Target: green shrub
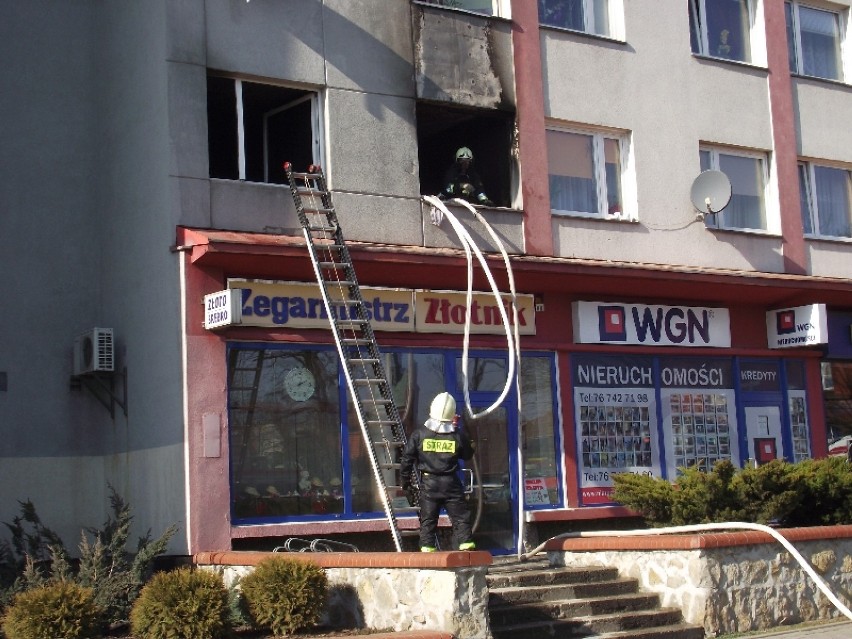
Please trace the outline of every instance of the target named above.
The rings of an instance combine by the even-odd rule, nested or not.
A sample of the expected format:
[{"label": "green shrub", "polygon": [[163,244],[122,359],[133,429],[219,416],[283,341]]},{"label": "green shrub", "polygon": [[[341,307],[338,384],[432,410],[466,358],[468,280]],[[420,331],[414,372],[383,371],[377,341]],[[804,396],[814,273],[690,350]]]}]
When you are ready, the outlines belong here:
[{"label": "green shrub", "polygon": [[852,523],[852,465],[842,457],[830,457],[818,460],[807,460],[798,464],[792,478],[803,487],[802,507],[791,513],[788,524],[797,526],[847,524]]},{"label": "green shrub", "polygon": [[11,524],[5,524],[12,534],[11,542],[0,543],[0,612],[9,603],[15,594],[39,586],[48,581],[72,581],[82,586],[92,588],[96,604],[101,608],[105,621],[110,623],[126,621],[133,603],[151,572],[155,558],[166,551],[169,541],[178,528],[170,526],[159,538],[152,540],[149,533],[138,540],[135,553],[128,552],[127,546],[132,519],[130,506],[110,487],[111,514],[101,529],[88,528],[84,530],[79,547],[79,560],[72,561],[60,537],[44,525],[31,501],[19,502],[21,511]]},{"label": "green shrub", "polygon": [[207,571],[180,568],[172,571],[155,574],[142,590],[131,611],[131,627],[136,639],[215,639],[226,636],[230,632],[228,592],[219,575]]},{"label": "green shrub", "polygon": [[614,475],[614,500],[640,513],[651,526],[685,525],[716,522],[778,523],[787,526],[835,525],[852,523],[852,466],[839,457],[817,460],[808,460],[794,464],[776,460],[758,467],[736,468],[728,461],[719,461],[709,473],[693,468],[682,470],[674,485],[667,480],[622,473]]},{"label": "green shrub", "polygon": [[319,566],[283,557],[271,557],[258,563],[253,572],[245,576],[241,581],[241,590],[253,623],[258,627],[271,629],[273,633],[283,635],[318,624],[326,600],[328,584],[326,574]]},{"label": "green shrub", "polygon": [[92,589],[83,587],[70,582],[60,581],[51,583],[17,594],[7,610],[3,623],[3,628],[7,639],[87,639],[100,636],[101,618],[100,610],[95,603]]}]

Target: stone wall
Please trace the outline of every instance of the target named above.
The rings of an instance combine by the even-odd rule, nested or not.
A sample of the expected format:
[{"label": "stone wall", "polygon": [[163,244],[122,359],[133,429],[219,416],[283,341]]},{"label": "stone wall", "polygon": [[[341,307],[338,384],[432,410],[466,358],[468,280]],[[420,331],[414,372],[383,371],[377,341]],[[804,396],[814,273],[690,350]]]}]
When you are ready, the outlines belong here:
[{"label": "stone wall", "polygon": [[[767,534],[734,532],[709,535],[676,535],[654,540],[618,538],[555,541],[547,547],[549,559],[553,565],[580,566],[598,565],[618,568],[621,575],[639,580],[639,589],[659,594],[663,605],[680,608],[687,622],[703,626],[708,636],[768,629],[799,622],[837,618],[842,614],[818,588],[790,552]],[[829,588],[840,601],[852,604],[852,526],[795,529],[781,532],[824,579]]]},{"label": "stone wall", "polygon": [[[491,639],[487,608],[488,594],[485,576],[492,557],[486,552],[461,553],[455,552],[433,553],[290,553],[284,556],[301,561],[309,561],[323,567],[329,580],[329,597],[321,622],[335,628],[365,628],[395,632],[419,630],[431,630],[447,632],[458,639]],[[200,553],[193,558],[196,565],[220,573],[228,587],[253,569],[257,562],[269,557],[271,553],[249,552],[230,552],[226,553]]]}]

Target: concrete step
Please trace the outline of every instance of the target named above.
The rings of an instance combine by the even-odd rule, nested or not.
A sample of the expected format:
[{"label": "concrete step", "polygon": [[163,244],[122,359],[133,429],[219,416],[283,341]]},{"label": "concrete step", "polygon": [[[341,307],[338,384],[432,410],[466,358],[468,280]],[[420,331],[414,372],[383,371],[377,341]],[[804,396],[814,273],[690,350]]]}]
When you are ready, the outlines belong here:
[{"label": "concrete step", "polygon": [[519,623],[564,619],[649,610],[659,607],[659,598],[655,594],[637,593],[623,595],[555,600],[497,605],[488,604],[491,626],[503,627]]},{"label": "concrete step", "polygon": [[[630,578],[617,578],[617,571],[615,578],[610,578],[594,581],[564,584],[548,585],[514,586],[502,588],[489,588],[489,607],[512,604],[520,604],[572,599],[583,599],[595,597],[616,596],[634,593],[638,592],[638,581]],[[613,576],[607,573],[606,577]]]},{"label": "concrete step", "polygon": [[546,566],[516,567],[502,566],[498,569],[490,568],[485,578],[490,589],[513,587],[550,586],[565,584],[576,584],[615,580],[618,576],[617,568],[601,567],[552,567]]},{"label": "concrete step", "polygon": [[557,639],[572,639],[584,637],[604,637],[611,639],[622,637],[649,639],[655,638],[678,639],[703,639],[703,628],[687,626],[683,624],[680,610],[662,608],[654,610],[632,611],[612,614],[583,616],[566,619],[553,619],[545,621],[533,621],[500,626],[492,624],[493,639],[527,639],[531,637],[547,637]]}]

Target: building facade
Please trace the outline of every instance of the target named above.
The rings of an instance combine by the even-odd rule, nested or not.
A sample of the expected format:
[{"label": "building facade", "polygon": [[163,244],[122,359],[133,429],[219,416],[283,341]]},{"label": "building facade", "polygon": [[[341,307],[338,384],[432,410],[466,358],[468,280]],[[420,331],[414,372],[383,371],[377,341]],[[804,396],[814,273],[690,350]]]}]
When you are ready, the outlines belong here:
[{"label": "building facade", "polygon": [[[0,241],[7,271],[0,343],[0,517],[10,522],[20,500],[29,499],[68,541],[105,516],[110,485],[128,499],[143,530],[181,524],[172,552],[275,547],[289,537],[346,539],[366,549],[392,547],[282,164],[323,166],[363,290],[403,421],[408,431],[426,419],[431,398],[445,390],[471,405],[461,418],[478,445],[472,470],[478,545],[501,554],[551,532],[631,515],[611,498],[612,474],[631,472],[675,479],[679,468],[727,459],[741,465],[824,456],[829,436],[845,432],[852,318],[852,143],[850,1],[690,0],[686,3],[612,0],[174,0],[145,2],[0,2],[4,85]],[[440,192],[456,149],[469,147],[492,205],[478,209],[507,246],[519,303],[518,381],[493,412],[472,417],[498,399],[515,363],[484,273],[474,268],[469,351],[464,346],[468,262],[459,240],[422,197]],[[489,268],[504,292],[511,278],[490,237],[472,215],[453,207],[488,258]],[[204,296],[237,288],[236,317],[220,322]]]}]

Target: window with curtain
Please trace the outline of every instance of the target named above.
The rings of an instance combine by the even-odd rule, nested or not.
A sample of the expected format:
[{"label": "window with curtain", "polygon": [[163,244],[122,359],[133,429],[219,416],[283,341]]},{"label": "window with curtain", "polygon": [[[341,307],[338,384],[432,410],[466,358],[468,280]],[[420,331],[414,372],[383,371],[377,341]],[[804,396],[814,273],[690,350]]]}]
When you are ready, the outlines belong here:
[{"label": "window with curtain", "polygon": [[750,34],[752,21],[751,14],[752,8],[748,0],[689,0],[689,16],[691,45],[693,53],[714,57],[744,62],[751,62],[751,49]]},{"label": "window with curtain", "polygon": [[824,237],[833,237],[848,238],[852,237],[852,173],[849,169],[817,165],[812,163],[799,163],[800,188],[804,233]]},{"label": "window with curtain", "polygon": [[840,31],[841,17],[837,12],[802,5],[796,0],[785,2],[790,72],[810,76],[835,80],[843,80]]},{"label": "window with curtain", "polygon": [[575,131],[552,128],[546,131],[549,183],[551,209],[556,213],[579,214],[606,217],[622,217],[624,210],[622,189],[623,149],[627,143],[626,138],[598,132]]},{"label": "window with curtain", "polygon": [[717,170],[725,173],[731,183],[732,197],[727,207],[714,215],[708,215],[705,219],[705,224],[710,227],[729,229],[742,229],[767,230],[765,195],[767,177],[765,173],[767,164],[765,156],[738,154],[726,150],[710,149],[700,149],[700,158],[701,170]]},{"label": "window with curtain", "polygon": [[609,17],[610,5],[610,0],[538,0],[539,12],[539,21],[543,25],[568,29],[606,36],[612,36]]}]

